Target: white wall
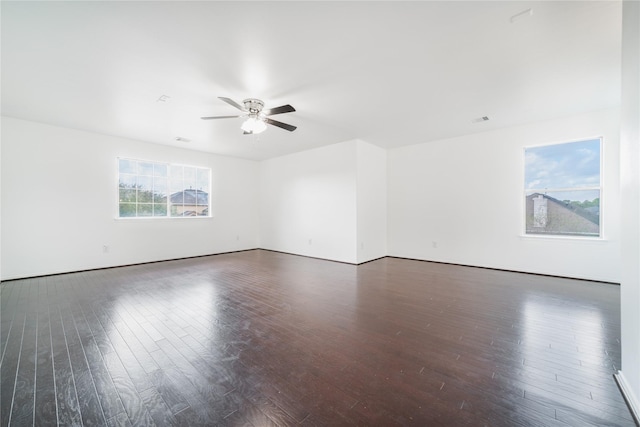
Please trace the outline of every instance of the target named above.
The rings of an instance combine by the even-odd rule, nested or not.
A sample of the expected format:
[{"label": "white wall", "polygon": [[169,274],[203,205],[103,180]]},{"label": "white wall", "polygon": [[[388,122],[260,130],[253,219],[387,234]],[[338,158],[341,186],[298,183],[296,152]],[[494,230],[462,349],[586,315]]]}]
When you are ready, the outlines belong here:
[{"label": "white wall", "polygon": [[[2,279],[7,279],[217,253],[257,247],[257,162],[224,157],[198,152],[68,129],[3,117],[1,170],[2,198],[1,214],[2,246]],[[117,220],[117,156],[211,167],[213,176],[212,201],[213,218],[183,219]],[[109,245],[109,253],[104,253],[102,245]]]},{"label": "white wall", "polygon": [[[619,175],[619,110],[609,110],[566,118],[394,149],[388,152],[388,255],[428,260],[614,282],[620,282]],[[603,135],[604,181],[602,223],[604,240],[560,239],[524,237],[523,167],[523,150],[525,146],[569,141]]]},{"label": "white wall", "polygon": [[360,263],[386,256],[387,221],[386,180],[386,150],[360,140],[352,140],[261,162],[260,181],[260,248],[352,263]]},{"label": "white wall", "polygon": [[386,150],[363,141],[356,141],[357,155],[357,262],[360,263],[387,256],[387,157]]},{"label": "white wall", "polygon": [[640,348],[640,297],[640,52],[640,3],[633,1],[623,1],[622,69],[621,147],[621,172],[622,214],[621,221],[624,232],[622,238],[621,320],[622,366],[621,376],[626,387],[626,398],[632,402],[637,416],[640,416]]},{"label": "white wall", "polygon": [[[21,277],[223,252],[259,247],[355,264],[387,255],[609,281],[620,282],[619,174],[619,110],[611,110],[396,149],[387,151],[357,139],[258,163],[6,118],[2,121],[2,202],[0,216],[2,223],[2,279]],[[587,138],[604,135],[603,233],[603,241],[522,237],[523,146]],[[213,169],[213,219],[116,220],[116,156],[208,166]],[[103,245],[109,245],[109,253],[103,253]]]},{"label": "white wall", "polygon": [[352,263],[357,263],[356,244],[357,231],[356,222],[356,166],[357,146],[355,140],[297,153],[260,162],[260,248]]}]

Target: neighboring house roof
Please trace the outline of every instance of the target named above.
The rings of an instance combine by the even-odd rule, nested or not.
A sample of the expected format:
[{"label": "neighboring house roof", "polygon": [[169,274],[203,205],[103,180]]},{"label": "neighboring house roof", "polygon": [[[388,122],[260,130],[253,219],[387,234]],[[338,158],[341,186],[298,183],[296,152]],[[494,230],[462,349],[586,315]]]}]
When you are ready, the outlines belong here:
[{"label": "neighboring house roof", "polygon": [[599,225],[599,215],[595,212],[598,212],[597,208],[595,209],[584,208],[566,203],[562,201],[541,193],[534,193],[527,196],[527,199],[532,199],[538,196],[542,196],[550,202],[554,203],[560,207],[572,212],[577,215],[593,223],[594,224]]},{"label": "neighboring house roof", "polygon": [[197,205],[208,205],[208,193],[201,190],[189,189],[185,189],[185,190],[171,194],[170,198],[171,204]]}]

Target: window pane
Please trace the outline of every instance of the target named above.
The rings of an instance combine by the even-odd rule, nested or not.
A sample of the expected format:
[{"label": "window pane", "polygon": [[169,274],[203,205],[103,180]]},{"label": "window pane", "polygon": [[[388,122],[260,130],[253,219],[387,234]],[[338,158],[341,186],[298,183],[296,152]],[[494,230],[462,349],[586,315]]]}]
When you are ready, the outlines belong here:
[{"label": "window pane", "polygon": [[154,179],[153,186],[154,184],[153,199],[154,203],[166,203],[167,197],[166,199],[167,191],[167,179],[158,177]]},{"label": "window pane", "polygon": [[154,164],[149,162],[138,162],[138,175],[153,176],[153,172]]},{"label": "window pane", "polygon": [[136,191],[135,189],[125,188],[120,188],[119,191],[119,202],[122,202],[135,203],[136,199]]},{"label": "window pane", "polygon": [[153,207],[153,215],[156,216],[167,216],[167,209],[166,204],[154,204]]},{"label": "window pane", "polygon": [[137,170],[137,162],[133,160],[125,159],[119,159],[119,172],[122,173],[128,173],[135,174]]},{"label": "window pane", "polygon": [[122,188],[135,188],[136,184],[136,175],[126,174],[121,173],[119,176],[119,186]]},{"label": "window pane", "polygon": [[197,168],[196,172],[197,184],[196,201],[197,205],[196,210],[197,214],[201,216],[209,216],[209,193],[210,171],[209,169]]},{"label": "window pane", "polygon": [[153,172],[154,176],[159,177],[166,177],[167,175],[167,165],[165,164],[160,164],[156,163],[153,168]]},{"label": "window pane", "polygon": [[593,140],[525,148],[525,186],[526,190],[590,187],[600,187],[600,139]]},{"label": "window pane", "polygon": [[138,182],[137,189],[137,203],[151,203],[153,200],[153,182],[151,177],[139,176],[137,182]]},{"label": "window pane", "polygon": [[209,186],[210,178],[209,176],[210,174],[208,169],[198,169],[197,172],[197,184],[196,188],[203,191],[208,192],[209,192]]},{"label": "window pane", "polygon": [[190,167],[184,167],[184,187],[185,189],[189,188],[194,189],[197,187],[196,172],[196,168]]},{"label": "window pane", "polygon": [[170,202],[172,205],[183,205],[184,203],[184,191],[181,191],[174,193],[171,195]]},{"label": "window pane", "polygon": [[170,208],[171,216],[179,216],[184,210],[184,191],[179,191],[172,194],[170,198]]},{"label": "window pane", "polygon": [[136,215],[136,204],[134,203],[120,203],[119,206],[119,216],[122,217],[135,217]]},{"label": "window pane", "polygon": [[150,203],[138,203],[137,208],[137,216],[152,216],[153,214],[153,205]]},{"label": "window pane", "polygon": [[208,206],[208,193],[201,191],[196,190],[196,204],[202,206]]},{"label": "window pane", "polygon": [[161,203],[166,205],[167,199],[166,194],[162,193],[154,192],[153,201],[153,203],[157,204]]},{"label": "window pane", "polygon": [[137,179],[137,186],[138,190],[151,191],[153,188],[153,178],[148,176],[138,176]]},{"label": "window pane", "polygon": [[183,179],[184,175],[184,167],[181,165],[170,165],[170,174],[172,179],[181,180]]},{"label": "window pane", "polygon": [[171,176],[170,177],[170,212],[171,216],[179,216],[184,210],[184,191],[185,187],[184,182],[184,166],[174,166],[172,165],[170,169]]},{"label": "window pane", "polygon": [[576,190],[574,191],[552,191],[545,193],[531,192],[526,195],[526,232],[532,234],[572,235],[581,236],[600,236],[600,190]]},{"label": "window pane", "polygon": [[185,188],[184,185],[184,171],[182,166],[170,166],[170,191],[172,194],[176,192],[181,191]]}]

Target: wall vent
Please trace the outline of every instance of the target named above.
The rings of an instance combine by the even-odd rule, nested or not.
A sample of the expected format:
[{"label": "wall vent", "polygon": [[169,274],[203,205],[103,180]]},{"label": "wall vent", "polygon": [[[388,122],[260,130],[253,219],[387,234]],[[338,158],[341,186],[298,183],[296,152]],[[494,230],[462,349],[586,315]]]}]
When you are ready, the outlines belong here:
[{"label": "wall vent", "polygon": [[488,116],[483,116],[472,120],[472,123],[477,123],[484,122],[489,120]]}]

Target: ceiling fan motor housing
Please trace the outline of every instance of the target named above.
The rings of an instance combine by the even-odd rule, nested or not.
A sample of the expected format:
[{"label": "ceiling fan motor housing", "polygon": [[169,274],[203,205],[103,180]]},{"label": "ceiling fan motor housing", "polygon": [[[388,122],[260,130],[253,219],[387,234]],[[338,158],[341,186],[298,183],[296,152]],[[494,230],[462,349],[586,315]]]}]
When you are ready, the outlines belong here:
[{"label": "ceiling fan motor housing", "polygon": [[243,102],[245,109],[251,114],[255,114],[255,115],[259,114],[262,110],[264,106],[264,102],[258,99],[248,98],[250,99],[245,99]]}]

